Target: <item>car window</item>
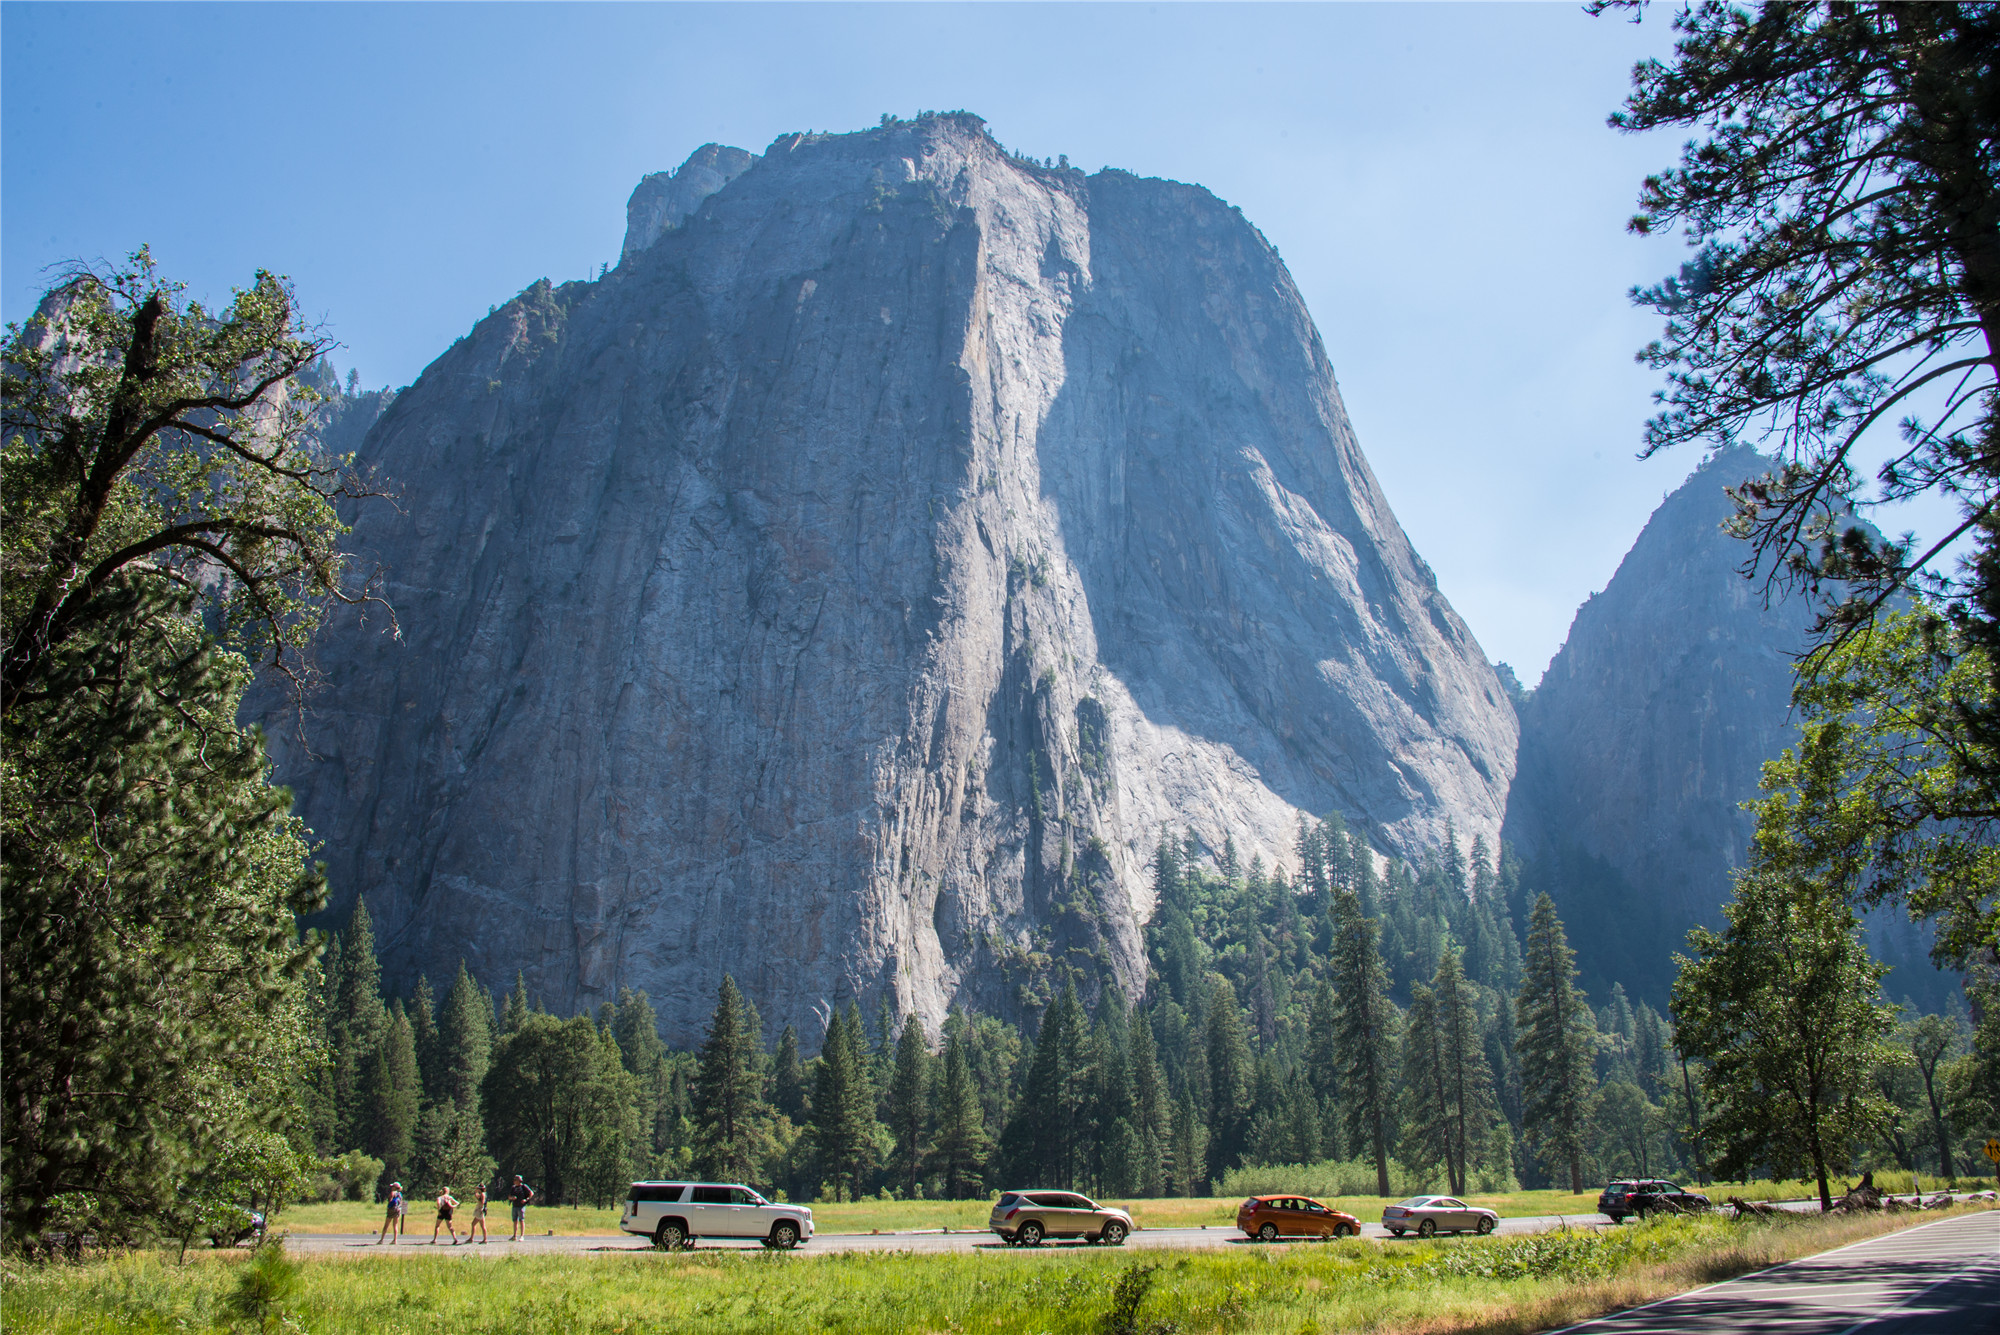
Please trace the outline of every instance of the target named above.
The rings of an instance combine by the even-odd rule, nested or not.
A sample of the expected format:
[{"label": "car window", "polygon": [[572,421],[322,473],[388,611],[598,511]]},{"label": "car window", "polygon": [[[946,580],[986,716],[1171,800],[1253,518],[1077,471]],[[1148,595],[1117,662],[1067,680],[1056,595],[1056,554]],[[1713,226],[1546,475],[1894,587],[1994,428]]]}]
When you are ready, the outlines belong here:
[{"label": "car window", "polygon": [[726,1205],[731,1203],[731,1188],[715,1186],[694,1186],[690,1203],[717,1205]]},{"label": "car window", "polygon": [[1315,1212],[1322,1213],[1327,1212],[1327,1207],[1315,1201],[1307,1201],[1303,1203],[1305,1209],[1310,1212]]},{"label": "car window", "polygon": [[1441,1207],[1449,1209],[1461,1209],[1466,1208],[1463,1202],[1452,1198],[1442,1198],[1436,1203]]},{"label": "car window", "polygon": [[1046,1208],[1064,1208],[1065,1197],[1059,1193],[1040,1193],[1028,1195],[1028,1200],[1034,1204]]},{"label": "car window", "polygon": [[740,1187],[729,1188],[730,1204],[755,1206],[765,1204],[755,1193]]},{"label": "car window", "polygon": [[1008,1192],[1001,1195],[996,1207],[1003,1209],[1013,1207],[1021,1201],[1021,1197],[1017,1193]]},{"label": "car window", "polygon": [[1067,1207],[1072,1209],[1094,1211],[1098,1209],[1094,1202],[1087,1198],[1075,1195],[1071,1195],[1066,1198]]},{"label": "car window", "polygon": [[658,1203],[679,1202],[684,1188],[684,1184],[634,1184],[630,1189],[629,1198],[636,1203]]}]

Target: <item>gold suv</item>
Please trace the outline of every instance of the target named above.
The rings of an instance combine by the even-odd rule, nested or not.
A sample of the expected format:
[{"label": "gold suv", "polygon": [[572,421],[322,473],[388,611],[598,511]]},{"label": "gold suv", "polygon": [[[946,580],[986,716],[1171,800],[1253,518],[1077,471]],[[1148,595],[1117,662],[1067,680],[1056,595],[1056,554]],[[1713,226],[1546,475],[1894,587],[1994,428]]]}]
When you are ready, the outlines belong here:
[{"label": "gold suv", "polygon": [[1134,1227],[1131,1215],[1114,1207],[1102,1206],[1081,1195],[1061,1191],[1031,1190],[1003,1192],[990,1215],[989,1227],[1009,1245],[1036,1246],[1045,1238],[1082,1238],[1092,1244],[1121,1245]]}]

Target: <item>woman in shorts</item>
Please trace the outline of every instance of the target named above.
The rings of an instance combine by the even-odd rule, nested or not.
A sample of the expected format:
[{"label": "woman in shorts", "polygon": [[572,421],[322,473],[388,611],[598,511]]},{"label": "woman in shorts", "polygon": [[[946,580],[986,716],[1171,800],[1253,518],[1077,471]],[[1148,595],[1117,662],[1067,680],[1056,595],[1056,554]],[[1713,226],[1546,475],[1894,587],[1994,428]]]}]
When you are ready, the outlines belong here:
[{"label": "woman in shorts", "polygon": [[488,1204],[487,1188],[482,1184],[477,1189],[474,1205],[474,1213],[468,1225],[467,1241],[471,1240],[474,1228],[479,1232],[482,1246],[488,1241],[486,1224]]},{"label": "woman in shorts", "polygon": [[443,1227],[452,1238],[452,1245],[457,1245],[459,1240],[452,1222],[454,1210],[458,1204],[451,1194],[448,1188],[444,1188],[436,1199],[437,1213],[430,1245],[436,1245],[438,1228]]},{"label": "woman in shorts", "polygon": [[386,1237],[392,1246],[401,1232],[404,1206],[402,1186],[399,1182],[392,1182],[387,1202],[385,1219],[376,1244],[380,1246]]}]

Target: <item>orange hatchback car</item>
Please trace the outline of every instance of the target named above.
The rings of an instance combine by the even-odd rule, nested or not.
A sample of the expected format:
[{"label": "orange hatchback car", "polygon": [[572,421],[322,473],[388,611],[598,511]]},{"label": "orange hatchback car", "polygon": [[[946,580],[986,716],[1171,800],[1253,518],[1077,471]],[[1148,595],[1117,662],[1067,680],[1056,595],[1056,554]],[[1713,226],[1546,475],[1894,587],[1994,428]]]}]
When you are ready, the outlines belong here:
[{"label": "orange hatchback car", "polygon": [[1345,1238],[1359,1235],[1361,1222],[1354,1216],[1331,1208],[1312,1198],[1285,1196],[1262,1196],[1247,1198],[1239,1208],[1236,1226],[1252,1237],[1267,1242],[1285,1237]]}]

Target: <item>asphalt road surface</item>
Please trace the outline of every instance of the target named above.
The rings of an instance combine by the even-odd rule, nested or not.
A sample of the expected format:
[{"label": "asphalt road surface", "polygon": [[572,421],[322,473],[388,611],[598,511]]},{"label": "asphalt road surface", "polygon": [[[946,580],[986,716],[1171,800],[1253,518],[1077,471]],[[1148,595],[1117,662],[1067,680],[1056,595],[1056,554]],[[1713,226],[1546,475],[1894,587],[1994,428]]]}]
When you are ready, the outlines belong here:
[{"label": "asphalt road surface", "polygon": [[2000,1331],[2000,1210],[1918,1226],[1567,1328],[1581,1335],[1953,1335]]},{"label": "asphalt road surface", "polygon": [[[846,1251],[959,1252],[1005,1247],[991,1232],[925,1231],[876,1234],[820,1233],[800,1247],[801,1254]],[[652,1250],[648,1240],[635,1236],[530,1236],[519,1242],[508,1242],[504,1225],[489,1244],[470,1244],[471,1254],[481,1256],[516,1253],[593,1253]],[[466,1244],[453,1249],[441,1233],[437,1245],[430,1245],[429,1232],[418,1227],[412,1212],[412,1229],[399,1244],[377,1246],[374,1235],[289,1234],[286,1245],[297,1252],[403,1254],[418,1250],[428,1254],[440,1251],[467,1253]],[[1296,1240],[1272,1244],[1255,1243],[1233,1227],[1141,1229],[1128,1237],[1127,1249],[1247,1246],[1310,1246],[1318,1244]],[[1611,1227],[1606,1217],[1594,1213],[1585,1215],[1502,1218],[1496,1232],[1501,1235],[1536,1233],[1559,1227]],[[753,1239],[701,1239],[699,1249],[760,1249],[762,1244]],[[1363,1222],[1362,1236],[1387,1240],[1391,1237],[1379,1223]],[[1080,1240],[1043,1243],[1043,1250],[1090,1246]]]}]

